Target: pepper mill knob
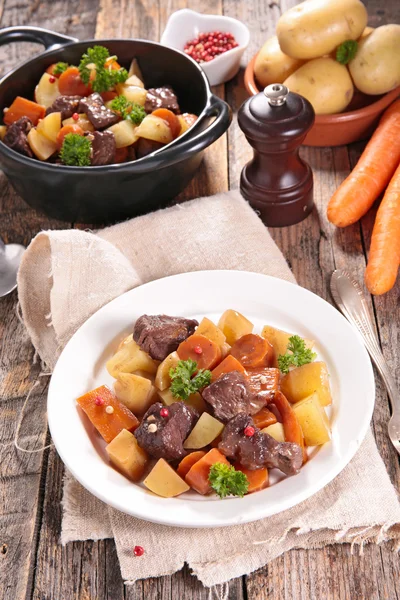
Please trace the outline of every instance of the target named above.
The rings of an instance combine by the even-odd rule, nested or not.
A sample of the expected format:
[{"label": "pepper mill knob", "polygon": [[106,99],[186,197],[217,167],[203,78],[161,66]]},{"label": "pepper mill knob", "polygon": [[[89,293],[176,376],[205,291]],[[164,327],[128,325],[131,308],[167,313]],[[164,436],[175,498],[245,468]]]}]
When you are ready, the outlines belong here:
[{"label": "pepper mill knob", "polygon": [[287,87],[281,84],[271,84],[258,94],[244,102],[238,113],[238,122],[248,141],[254,150],[254,157],[242,170],[240,185],[242,195],[260,215],[266,226],[284,226],[297,223],[306,218],[313,208],[313,178],[310,166],[299,157],[299,148],[307,133],[313,125],[315,116],[312,105],[300,95],[290,92]]}]

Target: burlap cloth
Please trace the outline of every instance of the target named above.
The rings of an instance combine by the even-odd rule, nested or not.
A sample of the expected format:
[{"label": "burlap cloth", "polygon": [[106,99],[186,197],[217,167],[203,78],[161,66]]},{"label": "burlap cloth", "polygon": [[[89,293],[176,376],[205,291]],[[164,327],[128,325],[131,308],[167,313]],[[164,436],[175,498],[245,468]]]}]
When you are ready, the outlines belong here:
[{"label": "burlap cloth", "polygon": [[[178,273],[206,269],[238,269],[264,273],[294,282],[294,277],[263,224],[236,191],[197,200],[150,214],[106,229],[95,234],[76,230],[42,232],[32,242],[24,256],[19,273],[19,296],[24,320],[34,345],[43,360],[51,369],[65,344],[78,327],[98,308],[127,290],[151,280]],[[398,549],[400,537],[400,508],[397,496],[378,453],[372,434],[368,434],[355,457],[336,479],[310,499],[287,511],[254,523],[217,529],[185,529],[156,525],[128,516],[106,506],[81,487],[69,474],[65,477],[61,542],[114,537],[123,579],[128,583],[138,579],[175,573],[186,562],[204,585],[211,586],[253,571],[291,548],[316,548],[327,544],[349,542],[355,544],[389,541]],[[145,554],[139,558],[134,557],[132,549],[137,543],[145,548]]]}]

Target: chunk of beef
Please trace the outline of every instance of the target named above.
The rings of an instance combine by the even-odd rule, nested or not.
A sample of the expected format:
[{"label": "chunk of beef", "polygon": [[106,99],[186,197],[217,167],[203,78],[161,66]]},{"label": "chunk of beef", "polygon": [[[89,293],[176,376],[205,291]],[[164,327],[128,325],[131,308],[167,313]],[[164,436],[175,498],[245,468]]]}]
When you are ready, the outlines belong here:
[{"label": "chunk of beef", "polygon": [[133,338],[140,347],[154,359],[162,361],[172,352],[176,350],[181,342],[194,333],[195,328],[198,324],[197,320],[188,319],[181,317],[175,317],[164,315],[142,315],[135,323],[133,334]]},{"label": "chunk of beef", "polygon": [[95,129],[103,129],[116,123],[121,119],[118,115],[105,106],[100,94],[96,93],[93,93],[85,98],[81,99],[78,109],[79,112],[84,112]]},{"label": "chunk of beef", "polygon": [[28,117],[22,117],[9,126],[3,139],[4,144],[21,154],[29,157],[33,157],[33,153],[28,143],[27,136],[33,125],[31,121]]},{"label": "chunk of beef", "polygon": [[262,395],[254,394],[251,389],[248,379],[244,374],[237,371],[233,371],[222,375],[214,382],[205,388],[202,393],[203,399],[213,407],[215,417],[226,423],[236,415],[241,414],[252,415],[257,413],[266,405],[267,401]]},{"label": "chunk of beef", "polygon": [[136,145],[136,154],[138,159],[142,158],[166,145],[153,140],[148,140],[144,138],[139,138]]},{"label": "chunk of beef", "polygon": [[258,400],[262,400],[266,404],[267,404],[273,401],[275,394],[279,388],[280,371],[276,368],[272,368],[264,367],[266,368],[247,369],[249,388],[256,398]]},{"label": "chunk of beef", "polygon": [[74,113],[78,111],[78,107],[82,96],[59,96],[53,103],[46,111],[46,115],[55,112],[61,112],[61,120],[63,120],[71,117]]},{"label": "chunk of beef", "polygon": [[108,131],[101,132],[97,131],[93,132],[86,133],[92,144],[91,165],[94,166],[107,165],[115,162],[116,150],[116,145],[115,138],[112,132]]},{"label": "chunk of beef", "polygon": [[180,110],[177,97],[172,87],[168,86],[162,86],[157,88],[150,88],[147,92],[147,94],[144,108],[147,113],[150,113],[155,110],[159,108],[166,108],[170,110],[176,114],[180,114]]},{"label": "chunk of beef", "polygon": [[179,459],[186,455],[186,451],[183,447],[183,443],[189,434],[195,423],[198,417],[196,411],[191,407],[182,402],[177,402],[168,406],[168,416],[160,416],[160,411],[164,407],[162,403],[158,402],[150,407],[144,416],[140,426],[135,430],[134,434],[140,447],[153,457],[168,460]]},{"label": "chunk of beef", "polygon": [[[221,440],[217,448],[227,457],[239,461],[241,465],[252,470],[263,467],[272,468],[277,468],[287,475],[298,474],[302,464],[302,450],[298,444],[286,442],[279,442],[266,433],[262,433],[259,429],[255,427],[251,417],[243,414],[239,414],[228,422],[223,431]],[[256,432],[250,438],[244,434],[244,429],[249,426],[253,427]]]}]

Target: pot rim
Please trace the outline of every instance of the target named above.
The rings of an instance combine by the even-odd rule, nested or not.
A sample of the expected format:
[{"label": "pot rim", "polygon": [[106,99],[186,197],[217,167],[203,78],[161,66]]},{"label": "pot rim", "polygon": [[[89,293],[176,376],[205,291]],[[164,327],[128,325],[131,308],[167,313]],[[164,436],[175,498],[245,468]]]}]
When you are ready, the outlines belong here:
[{"label": "pot rim", "polygon": [[[0,79],[0,87],[13,75],[20,69],[49,56],[62,52],[65,48],[82,44],[89,46],[93,44],[99,45],[116,42],[121,42],[125,43],[138,42],[151,46],[165,48],[184,57],[194,65],[202,78],[206,93],[207,101],[205,106],[195,122],[186,132],[165,146],[140,159],[123,163],[85,167],[71,166],[46,162],[20,154],[0,141],[0,152],[25,166],[41,168],[59,172],[80,174],[85,173],[114,172],[137,171],[139,175],[145,162],[145,168],[143,172],[149,171],[154,163],[154,168],[161,168],[168,167],[171,162],[176,162],[172,157],[163,164],[159,165],[160,156],[165,150],[173,147],[177,149],[184,139],[189,140],[193,128],[202,120],[209,115],[213,99],[218,97],[213,95],[206,75],[198,63],[179,49],[167,47],[158,42],[137,38],[108,38],[81,40],[70,37],[71,41],[57,46],[48,48],[39,54],[18,65]],[[187,158],[183,153],[182,161]]]}]

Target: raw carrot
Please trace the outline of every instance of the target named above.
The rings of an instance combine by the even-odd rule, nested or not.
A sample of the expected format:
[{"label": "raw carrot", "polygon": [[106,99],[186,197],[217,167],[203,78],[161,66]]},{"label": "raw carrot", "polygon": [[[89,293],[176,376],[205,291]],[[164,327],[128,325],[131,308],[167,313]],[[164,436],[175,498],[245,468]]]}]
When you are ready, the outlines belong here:
[{"label": "raw carrot", "polygon": [[182,459],[177,468],[177,472],[180,477],[185,478],[187,474],[193,465],[199,460],[205,456],[206,452],[201,450],[192,452]]},{"label": "raw carrot", "polygon": [[263,408],[252,417],[254,423],[257,428],[262,429],[276,423],[277,419],[275,415],[267,408]]},{"label": "raw carrot", "polygon": [[46,108],[41,105],[22,97],[17,96],[4,114],[4,122],[6,125],[10,125],[19,119],[24,116],[28,117],[32,122],[35,127],[39,120],[45,117],[46,112]]},{"label": "raw carrot", "polygon": [[245,368],[251,368],[266,367],[271,365],[274,357],[274,351],[272,345],[264,338],[258,335],[250,333],[239,338],[231,347],[230,354],[236,358]]},{"label": "raw carrot", "polygon": [[228,355],[212,372],[212,382],[214,381],[223,374],[228,373],[234,371],[238,371],[244,373],[246,372],[243,366],[234,356]]},{"label": "raw carrot", "polygon": [[177,350],[178,355],[181,360],[188,360],[189,358],[197,362],[198,369],[209,369],[211,370],[217,365],[221,358],[221,350],[219,346],[201,334],[194,334],[190,336],[180,344]]},{"label": "raw carrot", "polygon": [[210,493],[212,489],[208,479],[211,466],[216,463],[230,464],[226,457],[220,453],[217,449],[213,448],[204,456],[193,465],[187,474],[185,478],[186,483],[189,485],[199,493],[203,495]]},{"label": "raw carrot", "polygon": [[377,212],[372,234],[370,250],[368,262],[365,274],[365,280],[368,290],[373,294],[378,295],[388,292],[394,285],[396,280],[400,262],[400,164],[395,173],[388,186]]},{"label": "raw carrot", "polygon": [[369,209],[388,184],[400,161],[400,99],[392,104],[384,114],[378,126],[355,167],[351,173],[339,187],[330,200],[327,209],[327,215],[330,222],[339,227],[345,227],[358,221]]},{"label": "raw carrot", "polygon": [[305,446],[303,433],[297,417],[288,401],[282,392],[279,391],[275,394],[274,403],[279,411],[282,418],[282,422],[286,441],[296,443],[302,448],[303,454],[303,465],[307,459],[307,455],[305,450]]},{"label": "raw carrot", "polygon": [[249,484],[247,492],[248,493],[256,492],[268,487],[269,481],[269,476],[267,468],[261,468],[253,470],[248,469],[237,463],[232,464],[236,470],[239,470],[245,474],[248,480]]}]

